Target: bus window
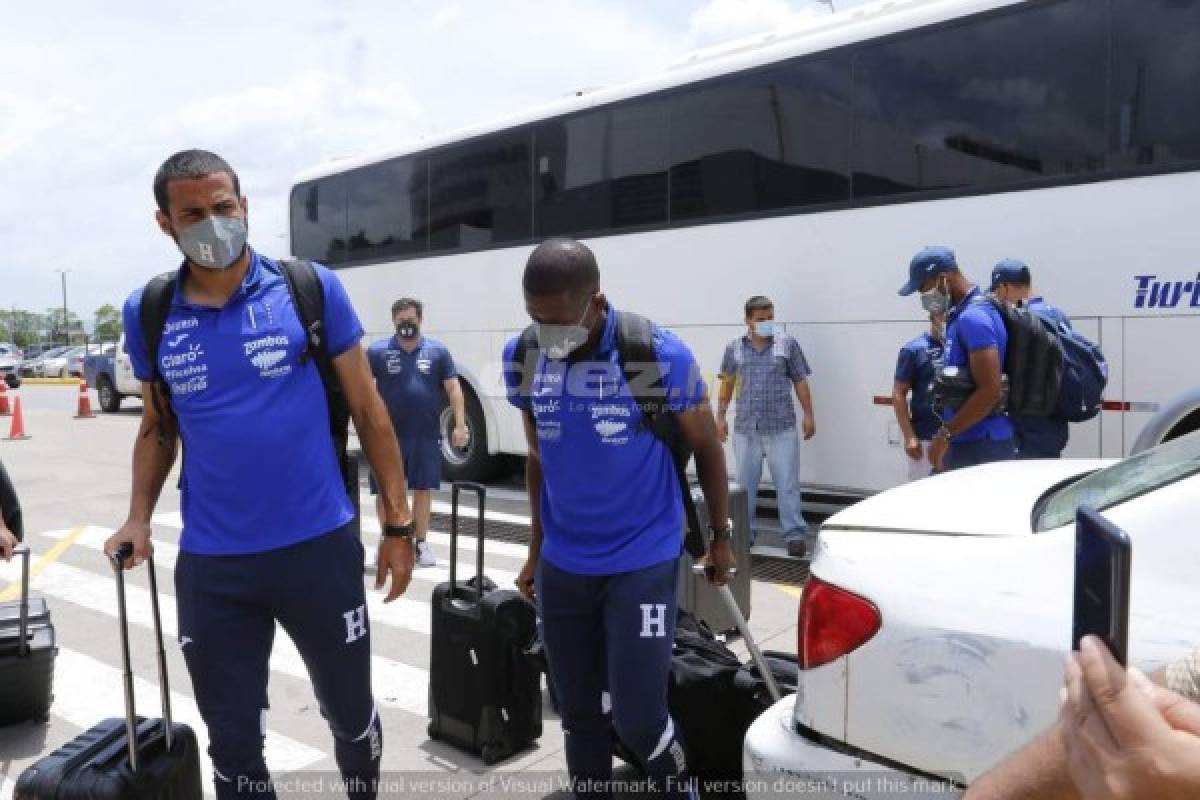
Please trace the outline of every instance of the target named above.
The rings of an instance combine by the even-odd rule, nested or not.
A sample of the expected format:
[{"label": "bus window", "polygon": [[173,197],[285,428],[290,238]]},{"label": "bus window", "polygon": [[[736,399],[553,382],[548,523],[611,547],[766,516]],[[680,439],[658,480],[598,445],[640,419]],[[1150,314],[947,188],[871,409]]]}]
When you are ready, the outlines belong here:
[{"label": "bus window", "polygon": [[360,262],[407,255],[425,251],[428,246],[428,223],[427,159],[421,158],[401,158],[374,164],[349,173],[347,224],[349,261]]},{"label": "bus window", "polygon": [[855,58],[855,107],[854,194],[857,198],[936,189],[987,189],[1041,178],[1080,175],[1104,168],[1108,0],[1071,0],[963,22],[865,47]]},{"label": "bus window", "polygon": [[296,257],[320,262],[331,267],[343,266],[346,258],[346,181],[344,175],[336,175],[297,185],[293,190],[291,198],[291,218],[292,252]]},{"label": "bus window", "polygon": [[1117,0],[1114,4],[1114,41],[1112,119],[1112,167],[1117,168],[1168,165],[1200,159],[1200,106],[1191,99],[1200,80],[1200,40],[1195,33],[1200,27],[1200,0]]},{"label": "bus window", "polygon": [[495,243],[526,241],[531,238],[531,205],[532,199],[530,149],[530,135],[528,130],[496,134],[438,151],[432,156],[430,171],[430,248],[434,250],[477,248]]},{"label": "bus window", "polygon": [[537,237],[611,230],[662,223],[667,221],[667,161],[668,113],[666,100],[636,102],[550,121],[535,130],[535,180],[538,196],[535,212],[535,231]]},{"label": "bus window", "polygon": [[797,62],[768,70],[727,78],[672,97],[671,126],[671,220],[684,220],[845,201],[849,199],[849,148],[851,133],[849,58],[841,57]]}]

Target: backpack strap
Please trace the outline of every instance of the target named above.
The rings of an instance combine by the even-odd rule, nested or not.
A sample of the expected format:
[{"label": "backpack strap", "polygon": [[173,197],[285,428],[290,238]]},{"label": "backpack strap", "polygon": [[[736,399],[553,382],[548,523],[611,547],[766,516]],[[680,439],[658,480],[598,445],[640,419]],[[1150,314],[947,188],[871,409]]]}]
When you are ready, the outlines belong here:
[{"label": "backpack strap", "polygon": [[513,357],[513,365],[520,371],[519,397],[529,401],[532,396],[532,386],[539,361],[539,351],[537,341],[536,327],[531,324],[524,329],[517,339]]},{"label": "backpack strap", "polygon": [[642,426],[665,444],[671,454],[680,487],[687,525],[685,540],[686,550],[696,559],[702,558],[706,551],[705,540],[687,477],[687,466],[693,454],[679,427],[677,415],[669,410],[668,399],[657,351],[654,344],[654,325],[649,319],[633,313],[616,311],[616,348],[624,379],[642,413]]},{"label": "backpack strap", "polygon": [[171,304],[175,294],[178,281],[178,271],[172,271],[155,276],[144,287],[139,308],[139,320],[142,338],[146,348],[150,369],[150,382],[152,403],[159,420],[156,429],[158,444],[163,447],[166,443],[164,419],[167,414],[173,415],[170,400],[170,387],[159,372],[159,350]]},{"label": "backpack strap", "polygon": [[305,333],[305,347],[300,357],[301,366],[312,360],[316,366],[326,395],[330,430],[338,463],[348,492],[356,501],[358,480],[356,464],[352,464],[347,453],[350,412],[343,388],[338,378],[329,351],[324,317],[325,299],[323,286],[312,262],[305,260],[280,260],[279,265],[290,294],[298,318]]}]

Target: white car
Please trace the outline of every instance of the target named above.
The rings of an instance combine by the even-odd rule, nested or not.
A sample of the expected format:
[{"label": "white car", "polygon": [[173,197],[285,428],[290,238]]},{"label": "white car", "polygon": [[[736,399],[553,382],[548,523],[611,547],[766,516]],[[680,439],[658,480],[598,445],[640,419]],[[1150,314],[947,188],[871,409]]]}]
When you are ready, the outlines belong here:
[{"label": "white car", "polygon": [[1054,722],[1070,642],[1074,570],[1074,518],[1078,505],[1091,505],[1129,533],[1133,547],[1130,634],[1130,662],[1149,671],[1190,652],[1200,641],[1200,542],[1195,523],[1200,506],[1200,431],[1120,461],[1019,461],[988,465],[932,477],[879,494],[830,518],[823,527],[799,612],[798,646],[801,668],[798,692],[774,705],[753,724],[743,743],[749,797],[801,796],[808,798],[950,797]]}]

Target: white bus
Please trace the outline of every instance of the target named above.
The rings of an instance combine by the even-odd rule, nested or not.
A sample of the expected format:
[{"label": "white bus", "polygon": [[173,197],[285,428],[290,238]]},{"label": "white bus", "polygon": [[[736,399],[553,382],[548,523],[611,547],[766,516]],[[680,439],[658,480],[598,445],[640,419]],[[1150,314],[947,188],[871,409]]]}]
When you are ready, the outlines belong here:
[{"label": "white bus", "polygon": [[966,273],[985,286],[993,263],[1010,255],[1030,263],[1038,291],[1071,314],[1078,329],[1103,346],[1112,371],[1103,414],[1072,429],[1068,456],[1114,457],[1200,427],[1200,232],[1194,204],[1200,196],[1200,0],[898,0],[839,13],[804,31],[759,37],[700,54],[652,79],[575,96],[551,106],[399,150],[314,170],[298,179],[290,197],[292,252],[338,269],[372,337],[390,334],[390,302],[405,294],[425,301],[428,333],[448,343],[467,386],[471,444],[465,453],[446,452],[449,474],[485,478],[503,455],[525,452],[520,420],[505,400],[497,366],[503,342],[527,324],[519,278],[531,246],[552,235],[585,240],[599,256],[603,288],[616,307],[636,310],[672,328],[686,340],[711,379],[727,342],[743,333],[743,302],[750,295],[767,294],[810,360],[818,434],[803,448],[802,473],[809,501],[864,495],[894,485],[906,477],[898,431],[888,402],[897,348],[926,327],[916,299],[897,297],[910,257],[925,244],[951,245]]}]

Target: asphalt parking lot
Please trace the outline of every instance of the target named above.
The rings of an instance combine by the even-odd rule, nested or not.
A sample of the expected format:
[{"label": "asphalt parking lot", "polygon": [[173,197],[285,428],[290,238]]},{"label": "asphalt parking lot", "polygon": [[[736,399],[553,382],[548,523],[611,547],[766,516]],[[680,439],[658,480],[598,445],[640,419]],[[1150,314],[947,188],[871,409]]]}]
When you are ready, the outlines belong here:
[{"label": "asphalt parking lot", "polygon": [[[28,441],[7,441],[10,418],[0,418],[0,455],[17,485],[25,511],[27,541],[34,553],[33,591],[49,598],[60,647],[55,676],[55,700],[49,721],[0,728],[0,797],[9,797],[15,780],[25,767],[100,719],[123,715],[114,582],[99,547],[124,518],[127,510],[132,446],[140,415],[138,404],[129,400],[121,413],[74,420],[77,387],[26,385],[21,392]],[[426,717],[429,652],[430,597],[435,584],[446,579],[448,491],[435,499],[432,541],[440,566],[418,570],[404,599],[384,607],[369,578],[374,651],[373,680],[385,730],[384,770],[408,796],[471,797],[484,792],[492,796],[553,794],[553,778],[565,768],[562,731],[547,701],[544,733],[536,748],[491,769],[472,756],[427,739]],[[270,684],[271,707],[267,717],[267,760],[278,780],[288,773],[298,778],[335,772],[332,741],[294,649],[282,634],[277,637]],[[154,519],[171,691],[176,719],[190,723],[206,742],[175,637],[172,566],[180,531],[179,498],[170,480]],[[762,647],[795,652],[798,573],[760,557],[756,573],[776,580],[754,580],[751,626]],[[488,519],[487,573],[500,586],[510,585],[523,560],[522,536],[528,527],[528,507],[518,486],[511,480],[494,488]],[[131,638],[140,713],[157,716],[158,695],[145,569],[130,577]],[[15,563],[0,567],[0,600],[15,599],[19,571]],[[364,537],[373,543],[379,530],[369,498],[364,497]],[[530,782],[497,791],[497,775],[518,775]],[[474,569],[474,548],[462,553],[462,572]]]}]

